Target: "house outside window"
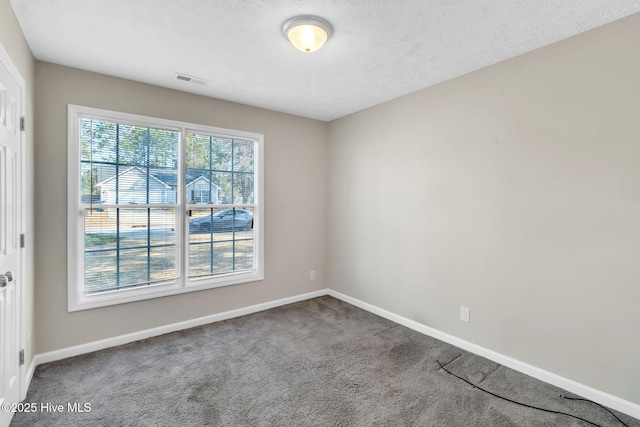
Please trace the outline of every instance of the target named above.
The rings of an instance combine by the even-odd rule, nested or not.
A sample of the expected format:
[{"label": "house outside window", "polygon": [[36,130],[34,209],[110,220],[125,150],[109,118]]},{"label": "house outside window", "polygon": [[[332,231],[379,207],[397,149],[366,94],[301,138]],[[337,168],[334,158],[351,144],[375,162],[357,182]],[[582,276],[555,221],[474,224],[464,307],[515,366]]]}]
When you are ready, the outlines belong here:
[{"label": "house outside window", "polygon": [[262,164],[263,135],[71,105],[68,110],[69,135],[68,214],[68,306],[72,311],[259,280],[263,278]]}]

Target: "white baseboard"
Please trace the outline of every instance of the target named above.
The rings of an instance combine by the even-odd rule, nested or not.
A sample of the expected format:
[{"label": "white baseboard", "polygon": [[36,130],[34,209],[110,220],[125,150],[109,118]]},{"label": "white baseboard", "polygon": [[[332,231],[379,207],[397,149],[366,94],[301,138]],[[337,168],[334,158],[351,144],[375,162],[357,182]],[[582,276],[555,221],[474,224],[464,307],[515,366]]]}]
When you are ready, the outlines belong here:
[{"label": "white baseboard", "polygon": [[[32,364],[34,369],[38,365],[55,361],[125,344],[144,339],[182,330],[250,314],[289,304],[329,294],[327,289],[317,291],[308,293],[273,301],[193,319],[185,321],[114,337],[75,346],[35,355]],[[32,377],[28,377],[28,385]],[[34,374],[30,367],[31,375]]]},{"label": "white baseboard", "polygon": [[421,333],[463,349],[545,382],[561,388],[626,414],[640,420],[640,405],[620,398],[512,358],[398,315],[370,304],[330,289],[325,289],[313,292],[264,303],[225,312],[106,339],[45,353],[35,355],[26,374],[27,389],[35,370],[38,365],[121,345],[148,338],[258,312],[285,305],[327,295],[331,296]]},{"label": "white baseboard", "polygon": [[626,414],[640,420],[640,405],[631,402],[558,375],[472,343],[380,308],[330,289],[327,293],[333,297],[421,333],[463,349],[525,374],[593,401]]},{"label": "white baseboard", "polygon": [[26,371],[24,371],[24,387],[21,388],[21,393],[20,400],[22,401],[26,398],[30,384],[34,374],[36,366],[36,355],[31,360],[31,362],[28,367]]}]

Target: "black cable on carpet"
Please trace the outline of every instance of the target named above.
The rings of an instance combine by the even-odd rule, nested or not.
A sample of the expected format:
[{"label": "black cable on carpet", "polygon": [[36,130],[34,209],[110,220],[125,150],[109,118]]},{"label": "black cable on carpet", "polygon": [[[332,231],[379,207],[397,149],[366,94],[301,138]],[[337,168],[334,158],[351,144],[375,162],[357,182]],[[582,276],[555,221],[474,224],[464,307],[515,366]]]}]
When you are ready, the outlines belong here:
[{"label": "black cable on carpet", "polygon": [[[532,409],[538,410],[549,413],[567,416],[587,423],[597,427],[604,427],[600,425],[575,415],[559,411],[552,410],[534,406],[516,401],[499,395],[474,384],[466,379],[461,377],[446,369],[441,362],[436,359],[436,361],[443,370],[449,374],[461,380],[475,388],[480,390],[494,397]],[[582,400],[593,403],[602,407],[612,414],[623,426],[628,427],[627,425],[614,414],[605,407],[595,402],[593,402],[587,399],[577,398],[572,398],[564,397],[567,399],[578,400]]]},{"label": "black cable on carpet", "polygon": [[608,412],[620,422],[623,426],[628,427],[628,425],[621,420],[618,416],[606,407],[596,402],[583,398],[578,398],[563,396],[561,395],[564,399],[578,401],[582,401],[594,404],[607,411]]}]

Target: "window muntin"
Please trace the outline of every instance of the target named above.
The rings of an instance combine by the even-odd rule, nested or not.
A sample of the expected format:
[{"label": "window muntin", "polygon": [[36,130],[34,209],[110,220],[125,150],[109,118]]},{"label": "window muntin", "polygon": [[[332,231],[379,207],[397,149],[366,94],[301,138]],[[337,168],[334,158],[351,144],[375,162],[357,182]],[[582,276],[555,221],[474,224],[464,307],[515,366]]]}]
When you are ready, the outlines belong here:
[{"label": "window muntin", "polygon": [[209,190],[210,204],[227,204],[231,205],[250,204],[254,203],[254,167],[255,149],[253,141],[190,132],[186,134],[187,203],[195,204],[208,202],[198,202],[198,195],[197,190]]},{"label": "window muntin", "polygon": [[[263,279],[262,247],[262,206],[258,203],[261,190],[262,135],[203,126],[76,106],[69,106],[69,165],[76,165],[69,168],[69,311]],[[212,219],[209,231],[193,226],[200,217]]]},{"label": "window muntin", "polygon": [[101,201],[107,204],[129,204],[152,203],[175,204],[178,168],[179,133],[175,130],[160,129],[155,127],[135,125],[112,120],[84,117],[80,121],[81,159],[81,203],[90,204],[94,201]]},{"label": "window muntin", "polygon": [[122,208],[98,209],[88,209],[84,217],[84,292],[88,295],[143,286],[171,281],[177,278],[176,260],[177,256],[175,233],[175,208],[140,209]]},{"label": "window muntin", "polygon": [[[83,291],[86,295],[138,287],[171,281],[177,278],[176,263],[177,257],[175,233],[176,191],[177,185],[179,133],[175,130],[168,130],[91,117],[83,117],[79,119],[80,133],[80,203],[85,206],[84,219],[84,282]],[[135,204],[151,205],[141,209],[131,209]],[[110,204],[113,208],[100,207],[93,209],[94,202],[97,206]],[[160,205],[175,205],[170,207]]]},{"label": "window muntin", "polygon": [[[196,132],[187,132],[186,137],[186,168],[187,186],[186,191],[190,218],[188,233],[189,246],[188,261],[188,276],[192,279],[249,270],[253,270],[255,264],[253,227],[254,173],[255,143],[243,139],[224,137]],[[206,202],[198,200],[198,186],[208,192],[210,205],[224,205],[224,207],[201,208]]]},{"label": "window muntin", "polygon": [[191,209],[192,218],[189,222],[189,278],[197,278],[253,269],[255,264],[253,247],[254,249],[253,208],[242,209],[234,208],[210,208],[208,209]]}]

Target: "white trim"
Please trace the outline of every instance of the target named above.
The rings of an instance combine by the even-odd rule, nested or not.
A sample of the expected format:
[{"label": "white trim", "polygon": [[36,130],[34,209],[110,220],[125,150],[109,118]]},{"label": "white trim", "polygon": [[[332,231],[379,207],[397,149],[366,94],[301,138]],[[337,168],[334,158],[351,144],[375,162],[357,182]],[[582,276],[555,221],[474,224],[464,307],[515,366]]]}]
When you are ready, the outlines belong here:
[{"label": "white trim", "polygon": [[628,415],[635,418],[640,419],[640,405],[634,403],[596,389],[507,356],[438,330],[396,314],[330,289],[327,293],[333,297],[421,333],[463,349],[530,376],[542,381],[561,388]]},{"label": "white trim", "polygon": [[[25,378],[25,382],[27,386],[27,390],[30,385],[32,379],[35,372],[35,370],[38,364],[36,360],[37,356],[35,354],[26,372]],[[25,390],[25,395],[22,399],[26,398],[26,392]]]},{"label": "white trim", "polygon": [[[20,92],[20,116],[18,119],[18,123],[20,138],[20,181],[19,224],[20,234],[25,234],[26,212],[25,188],[26,176],[26,160],[25,155],[26,129],[22,132],[21,125],[21,120],[26,114],[26,82],[1,42],[0,44],[0,61],[6,68],[11,76],[17,82]],[[18,303],[20,307],[19,331],[20,341],[20,348],[26,352],[26,344],[27,344],[25,327],[26,323],[26,300],[24,291],[25,287],[24,278],[26,273],[25,248],[20,248],[20,285],[17,290],[16,294],[19,299]],[[26,374],[26,367],[23,363],[19,370],[19,396],[22,401],[25,398],[27,393],[30,381],[27,381]],[[31,336],[34,331],[30,331]]]},{"label": "white trim", "polygon": [[[16,80],[16,81],[21,88],[24,88],[26,85],[25,81],[18,69],[15,65],[11,59],[11,57],[2,44],[0,42],[0,58],[9,72]],[[22,111],[24,114],[24,107]]]},{"label": "white trim", "polygon": [[34,360],[34,366],[113,347],[152,337],[234,318],[314,298],[326,295],[330,292],[326,289],[317,291],[237,309],[202,317],[145,330],[92,342],[75,346],[40,354],[35,355]]}]

